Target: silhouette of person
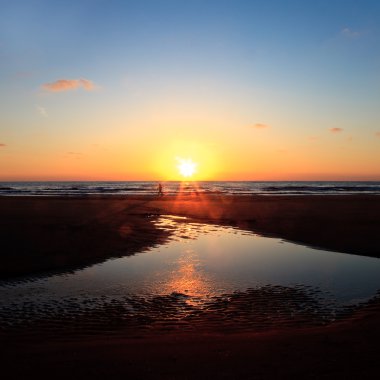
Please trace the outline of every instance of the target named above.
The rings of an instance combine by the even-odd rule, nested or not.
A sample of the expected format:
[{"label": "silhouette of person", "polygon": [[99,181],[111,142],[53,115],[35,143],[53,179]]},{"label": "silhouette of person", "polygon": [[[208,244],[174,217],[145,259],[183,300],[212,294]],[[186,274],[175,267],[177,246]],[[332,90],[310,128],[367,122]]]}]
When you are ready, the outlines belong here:
[{"label": "silhouette of person", "polygon": [[163,196],[163,188],[161,183],[159,183],[158,186],[158,194],[159,196]]}]

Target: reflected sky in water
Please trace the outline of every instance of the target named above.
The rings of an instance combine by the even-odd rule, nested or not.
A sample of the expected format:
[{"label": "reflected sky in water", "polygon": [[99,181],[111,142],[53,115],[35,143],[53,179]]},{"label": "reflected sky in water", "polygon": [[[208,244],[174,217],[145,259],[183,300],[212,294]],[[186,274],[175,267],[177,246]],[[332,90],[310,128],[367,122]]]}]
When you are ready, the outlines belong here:
[{"label": "reflected sky in water", "polygon": [[78,275],[91,279],[90,287],[95,287],[95,281],[100,288],[103,283],[110,291],[146,294],[168,294],[172,292],[185,293],[194,297],[205,297],[244,290],[251,287],[265,286],[266,284],[289,286],[300,284],[318,288],[341,303],[354,302],[372,297],[380,287],[380,263],[379,259],[318,250],[272,238],[263,237],[234,228],[195,223],[186,223],[183,219],[167,216],[161,218],[157,224],[163,229],[172,229],[173,237],[170,243],[135,256],[112,260],[85,270]]},{"label": "reflected sky in water", "polygon": [[171,296],[180,297],[187,306],[202,308],[220,297],[228,297],[235,293],[270,286],[310,289],[313,294],[318,294],[319,301],[336,309],[349,305],[354,305],[374,297],[380,288],[380,263],[379,259],[318,250],[282,241],[278,239],[259,236],[236,228],[188,222],[185,218],[162,216],[156,222],[158,228],[172,231],[172,239],[166,244],[132,256],[110,260],[75,272],[34,279],[4,282],[0,287],[0,318],[30,318],[38,314],[60,312],[70,308],[76,312],[98,307],[102,304],[118,302],[128,303],[129,310],[133,310],[133,300],[147,300],[163,296]]}]

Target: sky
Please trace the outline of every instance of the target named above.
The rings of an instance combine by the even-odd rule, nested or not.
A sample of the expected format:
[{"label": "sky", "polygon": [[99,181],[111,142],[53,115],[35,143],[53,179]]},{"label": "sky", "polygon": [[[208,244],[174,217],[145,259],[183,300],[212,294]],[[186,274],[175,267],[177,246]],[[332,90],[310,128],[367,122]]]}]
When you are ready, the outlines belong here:
[{"label": "sky", "polygon": [[376,0],[151,0],[125,1],[109,0],[0,0],[0,180],[174,180],[182,178],[177,163],[187,160],[196,163],[195,180],[380,180],[380,2]]}]

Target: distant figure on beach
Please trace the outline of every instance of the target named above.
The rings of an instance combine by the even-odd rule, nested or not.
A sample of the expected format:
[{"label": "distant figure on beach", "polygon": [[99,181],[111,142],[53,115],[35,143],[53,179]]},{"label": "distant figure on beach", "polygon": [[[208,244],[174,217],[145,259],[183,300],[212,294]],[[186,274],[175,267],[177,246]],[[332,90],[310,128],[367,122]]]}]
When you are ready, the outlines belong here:
[{"label": "distant figure on beach", "polygon": [[164,195],[163,190],[162,184],[160,182],[158,185],[158,194],[159,196],[163,196]]}]

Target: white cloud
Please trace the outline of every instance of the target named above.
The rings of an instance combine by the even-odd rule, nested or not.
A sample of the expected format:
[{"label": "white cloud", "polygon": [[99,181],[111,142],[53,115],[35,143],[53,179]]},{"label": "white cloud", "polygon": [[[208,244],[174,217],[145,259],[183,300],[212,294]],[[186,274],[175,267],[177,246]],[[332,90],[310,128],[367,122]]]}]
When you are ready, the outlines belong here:
[{"label": "white cloud", "polygon": [[356,38],[360,37],[363,33],[358,31],[353,30],[347,27],[341,30],[341,35],[350,38]]},{"label": "white cloud", "polygon": [[37,105],[36,107],[39,114],[44,117],[48,117],[48,115],[47,111],[45,107],[39,106]]}]

